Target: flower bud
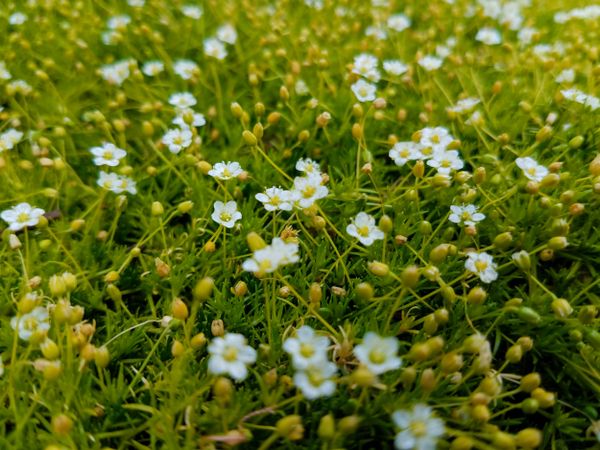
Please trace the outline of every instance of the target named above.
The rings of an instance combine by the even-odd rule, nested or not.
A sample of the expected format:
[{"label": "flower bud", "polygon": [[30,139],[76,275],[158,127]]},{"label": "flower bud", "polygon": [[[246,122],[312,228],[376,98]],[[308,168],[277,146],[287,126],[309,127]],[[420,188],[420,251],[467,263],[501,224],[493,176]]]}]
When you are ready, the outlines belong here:
[{"label": "flower bud", "polygon": [[224,377],[218,377],[215,381],[213,385],[213,394],[219,403],[223,405],[227,404],[230,400],[232,396],[234,391],[234,387],[232,382],[228,378]]},{"label": "flower bud", "polygon": [[322,291],[321,286],[317,283],[315,282],[310,285],[309,290],[309,301],[312,305],[317,307],[319,306],[322,299]]},{"label": "flower bud", "polygon": [[552,407],[555,403],[556,399],[555,394],[547,391],[540,387],[534,389],[531,393],[532,398],[536,400],[541,408],[548,408]]},{"label": "flower bud", "polygon": [[420,381],[420,386],[424,391],[429,392],[433,391],[437,385],[437,381],[433,369],[427,368],[423,370]]},{"label": "flower bud", "polygon": [[476,305],[480,305],[484,303],[487,297],[487,292],[482,288],[478,286],[473,288],[469,291],[469,292],[467,296],[467,301],[472,304]]},{"label": "flower bud", "polygon": [[490,420],[491,414],[488,407],[482,404],[478,404],[472,407],[471,414],[472,418],[477,422],[486,422]]},{"label": "flower bud", "polygon": [[356,286],[355,290],[358,297],[363,300],[368,300],[372,299],[374,295],[374,291],[373,286],[369,283],[365,282],[361,282]]},{"label": "flower bud", "polygon": [[230,106],[231,111],[234,117],[239,119],[240,118],[241,118],[244,111],[240,104],[236,102],[233,102]]},{"label": "flower bud", "polygon": [[386,215],[384,215],[380,218],[378,227],[385,233],[388,234],[393,230],[393,221],[390,216]]},{"label": "flower bud", "polygon": [[387,264],[377,261],[373,261],[368,263],[368,268],[370,272],[379,277],[384,277],[388,275],[389,273],[389,267]]},{"label": "flower bud", "polygon": [[171,313],[173,317],[179,320],[184,321],[188,318],[189,314],[188,307],[182,299],[176,298],[173,302],[171,306]]},{"label": "flower bud", "polygon": [[338,428],[342,436],[347,436],[347,435],[355,433],[360,423],[361,417],[354,415],[341,418],[338,423]]},{"label": "flower bud", "polygon": [[258,142],[257,138],[252,132],[248,130],[244,130],[242,134],[242,137],[246,145],[252,146],[256,146]]},{"label": "flower bud", "polygon": [[551,238],[548,242],[548,247],[552,250],[561,250],[567,247],[568,246],[568,242],[566,237],[562,236],[558,236]]},{"label": "flower bud", "polygon": [[451,373],[456,372],[462,368],[463,364],[463,359],[461,354],[456,352],[451,352],[444,355],[441,360],[440,365],[443,372],[447,373]]},{"label": "flower bud", "polygon": [[54,360],[58,358],[60,354],[60,350],[57,344],[53,340],[46,338],[40,346],[40,348],[44,357],[49,360]]},{"label": "flower bud", "polygon": [[195,301],[204,301],[208,299],[211,295],[214,287],[214,280],[210,277],[205,277],[197,282],[193,290],[193,296]]},{"label": "flower bud", "polygon": [[249,232],[246,238],[248,246],[252,252],[256,251],[266,247],[267,245],[265,241],[255,232]]},{"label": "flower bud", "polygon": [[440,244],[432,249],[430,253],[429,258],[434,264],[439,264],[443,262],[448,255],[449,244]]},{"label": "flower bud", "polygon": [[59,436],[67,436],[71,432],[73,425],[73,421],[67,415],[63,414],[58,415],[53,417],[51,423],[52,432]]},{"label": "flower bud", "polygon": [[540,386],[541,382],[541,378],[539,373],[534,372],[524,376],[521,380],[520,387],[523,391],[527,392],[531,392]]},{"label": "flower bud", "polygon": [[521,346],[519,345],[513,345],[507,350],[506,355],[506,360],[512,363],[517,363],[521,361],[523,354],[523,350]]},{"label": "flower bud", "polygon": [[60,297],[66,294],[67,290],[67,286],[63,276],[61,275],[52,275],[49,280],[48,283],[51,294],[56,297]]},{"label": "flower bud", "polygon": [[110,355],[107,347],[106,346],[102,346],[98,348],[96,348],[94,355],[94,359],[96,366],[100,368],[104,368],[107,367],[110,361]]},{"label": "flower bud", "polygon": [[579,148],[583,145],[584,141],[584,137],[580,135],[578,135],[571,139],[568,144],[570,149],[574,150]]},{"label": "flower bud", "polygon": [[532,398],[529,398],[524,400],[521,404],[521,408],[524,413],[529,414],[533,414],[537,412],[540,406],[538,401]]},{"label": "flower bud", "polygon": [[335,435],[336,430],[335,429],[335,420],[332,414],[327,414],[321,418],[318,429],[317,433],[320,438],[326,440],[331,440]]},{"label": "flower bud", "polygon": [[590,164],[589,167],[590,174],[595,177],[600,175],[600,154],[597,154]]},{"label": "flower bud", "polygon": [[400,277],[402,282],[403,286],[409,289],[414,289],[417,285],[419,281],[420,276],[420,272],[418,267],[413,265],[414,266],[409,266],[405,268],[402,272]]},{"label": "flower bud", "polygon": [[282,437],[293,441],[302,439],[304,432],[304,428],[302,424],[302,418],[298,415],[289,415],[277,421],[275,428],[278,435]]},{"label": "flower bud", "polygon": [[539,430],[532,428],[526,428],[526,429],[519,431],[515,437],[516,445],[525,449],[531,449],[536,448],[540,446],[542,442],[542,434]]},{"label": "flower bud", "polygon": [[422,160],[418,160],[414,165],[412,169],[412,174],[417,178],[421,178],[424,176],[425,170],[425,164]]},{"label": "flower bud", "polygon": [[455,439],[452,442],[450,446],[450,450],[470,450],[472,449],[474,444],[472,439],[470,437],[466,436],[460,436]]},{"label": "flower bud", "polygon": [[573,309],[567,300],[563,298],[560,298],[553,300],[551,306],[557,318],[565,318],[569,316],[573,311]]},{"label": "flower bud", "polygon": [[178,340],[174,340],[171,347],[171,353],[174,358],[177,358],[181,356],[185,353],[185,348],[183,344]]}]

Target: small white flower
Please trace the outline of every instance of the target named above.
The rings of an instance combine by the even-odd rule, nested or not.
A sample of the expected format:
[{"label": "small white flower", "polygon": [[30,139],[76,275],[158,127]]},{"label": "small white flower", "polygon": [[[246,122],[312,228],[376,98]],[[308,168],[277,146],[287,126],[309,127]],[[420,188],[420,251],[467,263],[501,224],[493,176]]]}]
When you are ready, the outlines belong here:
[{"label": "small white flower", "polygon": [[430,55],[426,55],[419,59],[417,62],[421,67],[427,71],[431,71],[439,69],[443,63],[443,59],[435,56]]},{"label": "small white flower", "polygon": [[319,364],[310,366],[303,370],[297,371],[293,377],[294,383],[298,389],[300,389],[306,399],[311,400],[321,397],[332,396],[336,389],[336,383],[332,378],[337,372],[337,368],[335,364],[329,361],[321,361]]},{"label": "small white flower", "polygon": [[480,29],[476,35],[475,39],[487,45],[499,45],[502,41],[501,35],[499,31],[493,28],[485,27]]},{"label": "small white flower", "polygon": [[227,56],[227,52],[223,42],[222,42],[216,38],[208,38],[204,40],[203,45],[204,53],[208,56],[213,57],[219,60],[223,60]]},{"label": "small white flower", "polygon": [[467,113],[471,111],[476,106],[481,102],[479,99],[471,97],[467,98],[461,99],[453,106],[446,108],[447,111],[452,112],[459,114]]},{"label": "small white flower", "polygon": [[463,169],[464,163],[460,157],[458,151],[454,150],[443,150],[434,152],[432,157],[427,161],[427,165],[436,168],[439,174],[448,175],[454,170],[458,170]]},{"label": "small white flower", "polygon": [[384,60],[383,65],[384,69],[388,74],[396,76],[402,75],[408,71],[408,66],[402,62],[398,60]]},{"label": "small white flower", "polygon": [[121,61],[111,64],[105,65],[100,68],[100,73],[103,79],[107,81],[110,84],[116,85],[120,86],[130,75],[130,68],[129,70],[130,62],[128,61]]},{"label": "small white flower", "polygon": [[173,68],[174,72],[184,80],[188,80],[192,78],[199,73],[199,69],[198,65],[194,62],[190,60],[184,59],[180,59],[182,60],[177,60],[174,64]]},{"label": "small white flower", "polygon": [[105,165],[114,167],[119,165],[121,159],[126,156],[127,152],[111,143],[104,143],[100,146],[91,148],[90,151],[94,157],[93,161],[96,166],[100,166]]},{"label": "small white flower", "polygon": [[208,171],[208,175],[221,180],[228,180],[236,177],[243,173],[243,170],[238,162],[227,162],[223,161],[215,164],[212,169]]},{"label": "small white flower", "polygon": [[127,0],[128,5],[132,7],[144,7],[145,5],[145,0]]},{"label": "small white flower", "polygon": [[228,333],[221,337],[214,338],[208,346],[208,351],[210,355],[208,363],[208,369],[210,373],[217,375],[228,374],[236,381],[242,381],[247,377],[248,373],[247,365],[255,363],[257,355],[256,350],[247,345],[246,339],[243,335],[236,333]]},{"label": "small white flower", "polygon": [[401,367],[402,361],[397,355],[399,344],[398,340],[394,337],[382,337],[373,332],[367,332],[364,337],[362,343],[354,347],[354,353],[361,364],[367,367],[372,373],[377,375],[388,371],[397,369]]},{"label": "small white flower", "polygon": [[363,245],[368,246],[372,245],[374,241],[384,239],[384,234],[382,230],[378,228],[374,218],[365,212],[359,212],[352,222],[347,226],[346,231],[349,235],[358,239]]},{"label": "small white flower", "polygon": [[549,172],[547,168],[537,163],[533,158],[529,157],[522,158],[517,158],[516,161],[517,166],[522,170],[524,175],[529,179],[536,182],[540,182]]},{"label": "small white flower", "polygon": [[50,320],[47,308],[38,306],[28,313],[19,316],[19,315],[12,318],[10,323],[12,328],[18,332],[20,339],[28,341],[34,333],[46,333],[50,328]]},{"label": "small white flower", "polygon": [[388,18],[387,24],[388,28],[397,32],[401,32],[410,27],[411,23],[410,19],[404,14],[394,14]]},{"label": "small white flower", "polygon": [[131,18],[127,15],[117,15],[119,16],[114,16],[110,18],[107,22],[107,27],[112,30],[121,30],[127,27],[127,25],[131,22]]},{"label": "small white flower", "polygon": [[6,89],[7,92],[12,92],[16,94],[20,94],[24,96],[30,95],[33,91],[32,85],[23,80],[15,80],[7,84]]},{"label": "small white flower", "polygon": [[428,127],[420,130],[420,143],[423,147],[427,148],[431,148],[433,152],[446,150],[447,148],[454,139],[454,138],[445,127]]},{"label": "small white flower", "polygon": [[458,224],[463,224],[467,226],[475,226],[477,222],[481,221],[486,217],[484,214],[477,212],[477,206],[470,204],[469,205],[459,206],[454,205],[450,206],[451,212],[449,219],[452,222]]},{"label": "small white flower", "polygon": [[124,192],[127,192],[133,195],[137,193],[136,182],[130,178],[126,176],[119,175],[115,173],[108,173],[100,170],[99,176],[97,183],[99,186],[116,194],[120,194]]},{"label": "small white flower", "polygon": [[237,40],[237,33],[234,27],[230,24],[225,24],[217,29],[216,34],[217,39],[225,43],[233,45]]},{"label": "small white flower", "polygon": [[168,130],[162,138],[162,142],[167,146],[172,153],[176,154],[183,150],[187,148],[191,145],[193,136],[190,130],[186,128],[177,128]]},{"label": "small white flower", "polygon": [[367,36],[371,36],[379,40],[383,40],[387,39],[387,33],[385,29],[383,27],[379,26],[368,26],[365,30],[365,35]]},{"label": "small white flower", "polygon": [[399,142],[395,144],[389,152],[389,156],[394,162],[398,166],[402,166],[410,160],[417,160],[422,158],[421,150],[422,148],[421,144],[410,141],[404,142]]},{"label": "small white flower", "polygon": [[362,79],[360,79],[351,86],[351,89],[355,95],[358,101],[363,102],[371,101],[375,100],[376,96],[376,85],[369,83]]},{"label": "small white flower", "polygon": [[242,267],[245,271],[254,273],[261,275],[274,272],[281,266],[298,262],[299,258],[298,252],[299,248],[296,242],[287,243],[280,238],[274,238],[271,244],[261,249],[255,251],[252,258],[248,259],[243,262]]},{"label": "small white flower", "polygon": [[479,276],[482,282],[489,283],[497,279],[498,275],[497,270],[496,272],[497,266],[493,261],[493,257],[485,252],[471,252],[467,254],[467,259],[465,262],[465,268],[469,271]]},{"label": "small white flower", "polygon": [[325,336],[319,336],[313,328],[305,325],[298,329],[295,336],[286,339],[283,344],[283,350],[291,356],[294,367],[298,370],[303,370],[312,365],[318,365],[322,362],[327,361],[327,351],[331,342],[329,338]]},{"label": "small white flower", "polygon": [[23,13],[20,12],[16,12],[9,16],[9,17],[8,21],[10,25],[19,25],[23,24],[27,20],[27,16]]},{"label": "small white flower", "polygon": [[[201,127],[206,124],[206,120],[203,114],[197,113],[190,109],[185,109],[181,110],[177,110],[178,114],[172,121],[173,124],[177,125],[181,128],[197,127]],[[186,122],[186,116],[190,116],[192,120],[191,123]]]},{"label": "small white flower", "polygon": [[9,229],[12,231],[18,231],[24,228],[36,226],[45,212],[44,209],[33,207],[28,203],[22,202],[10,209],[2,211],[0,214],[0,218],[9,224]]},{"label": "small white flower", "polygon": [[299,171],[308,174],[316,173],[320,173],[320,165],[312,159],[308,158],[300,158],[296,163],[295,168]]},{"label": "small white flower", "polygon": [[441,419],[434,417],[431,408],[423,404],[415,404],[411,410],[397,410],[392,415],[392,421],[400,430],[395,439],[395,447],[399,450],[435,450],[437,447],[437,440],[445,434],[444,423]]},{"label": "small white flower", "polygon": [[13,128],[11,128],[6,131],[0,135],[0,153],[6,150],[12,150],[15,146],[15,145],[19,143],[23,137],[23,132],[17,130]]},{"label": "small white flower", "polygon": [[163,72],[164,70],[164,66],[163,62],[159,61],[149,61],[145,63],[144,63],[142,67],[142,72],[146,75],[152,77],[156,76]]},{"label": "small white flower", "polygon": [[259,193],[255,195],[255,198],[263,204],[264,208],[268,211],[274,211],[278,210],[289,211],[293,210],[293,198],[291,192],[277,187],[273,187],[266,189],[264,193]]},{"label": "small white flower", "polygon": [[300,208],[307,208],[313,205],[318,200],[327,196],[328,194],[328,188],[322,185],[322,177],[320,173],[310,173],[303,177],[296,177],[294,180],[293,196],[294,194],[295,204]]},{"label": "small white flower", "polygon": [[211,217],[215,222],[227,228],[232,228],[238,220],[242,219],[242,215],[237,209],[237,204],[235,201],[231,201],[224,203],[220,201],[216,201],[214,204],[214,210]]},{"label": "small white flower", "polygon": [[8,80],[12,78],[12,76],[8,70],[4,61],[0,61],[0,80]]},{"label": "small white flower", "polygon": [[574,82],[575,78],[575,71],[572,69],[566,69],[562,71],[561,71],[559,75],[554,80],[558,83],[562,83],[569,84]]},{"label": "small white flower", "polygon": [[377,68],[378,64],[378,59],[374,56],[369,54],[363,53],[364,54],[357,55],[354,59],[353,68],[352,72],[361,76],[365,78],[374,83],[378,82],[380,78],[380,74]]},{"label": "small white flower", "polygon": [[177,108],[182,109],[189,108],[196,105],[197,101],[195,97],[191,93],[187,92],[182,92],[180,93],[176,93],[172,94],[169,98],[169,104]]},{"label": "small white flower", "polygon": [[186,16],[193,19],[197,20],[201,18],[203,14],[203,11],[201,7],[194,5],[183,5],[181,8],[182,13]]},{"label": "small white flower", "polygon": [[294,87],[296,94],[301,95],[299,96],[307,95],[310,93],[309,89],[305,81],[301,79],[298,79],[295,84],[295,87]]}]

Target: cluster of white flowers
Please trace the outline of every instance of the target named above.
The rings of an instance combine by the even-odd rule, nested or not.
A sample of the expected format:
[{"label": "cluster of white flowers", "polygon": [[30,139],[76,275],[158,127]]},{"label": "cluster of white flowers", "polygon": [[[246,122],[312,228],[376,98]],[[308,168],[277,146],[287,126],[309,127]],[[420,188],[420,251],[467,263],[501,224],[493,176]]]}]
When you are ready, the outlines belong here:
[{"label": "cluster of white flowers", "polygon": [[234,27],[230,24],[224,24],[216,30],[216,37],[210,37],[205,39],[203,43],[203,47],[205,55],[221,60],[225,59],[227,55],[225,44],[233,45],[237,40],[237,33]]},{"label": "cluster of white flowers", "polygon": [[23,137],[23,132],[20,131],[13,128],[10,128],[4,132],[0,134],[0,153],[1,153],[7,150],[11,150],[20,142]]},{"label": "cluster of white flowers", "polygon": [[418,142],[409,141],[396,143],[389,152],[389,156],[398,166],[402,166],[410,160],[419,160],[426,161],[427,165],[436,169],[438,173],[447,176],[453,171],[462,169],[464,165],[458,151],[448,148],[454,140],[454,138],[445,127],[428,127],[419,131],[417,134],[419,138]]},{"label": "cluster of white flowers", "polygon": [[252,257],[244,261],[242,265],[243,270],[254,273],[261,276],[267,273],[271,273],[285,265],[297,263],[299,260],[299,247],[297,242],[287,242],[280,238],[275,237],[269,245],[255,251]]},{"label": "cluster of white flowers", "polygon": [[208,368],[209,372],[216,375],[227,374],[231,376],[235,381],[242,381],[247,377],[248,373],[247,365],[255,363],[257,356],[256,350],[246,344],[246,339],[243,335],[235,333],[227,333],[222,337],[217,337],[212,340],[208,346],[208,351],[210,355],[208,363]]},{"label": "cluster of white flowers", "polygon": [[106,45],[116,45],[120,41],[121,37],[121,33],[125,31],[127,27],[131,22],[131,17],[127,15],[117,15],[109,18],[107,22],[107,30],[101,34],[101,38],[102,42]]},{"label": "cluster of white flowers", "polygon": [[497,45],[502,43],[502,37],[500,33],[497,29],[489,27],[485,27],[480,29],[477,33],[475,37],[476,40],[481,42],[487,45]]},{"label": "cluster of white flowers", "polygon": [[110,64],[101,66],[99,70],[101,77],[110,84],[114,85],[121,86],[126,79],[130,77],[130,66],[132,62],[128,60],[123,60]]},{"label": "cluster of white flowers", "polygon": [[97,185],[116,194],[120,194],[127,192],[133,195],[137,193],[136,181],[127,176],[111,172],[100,171],[97,181]]},{"label": "cluster of white flowers", "polygon": [[600,17],[600,5],[596,4],[583,7],[577,8],[567,11],[562,11],[555,13],[554,18],[554,22],[562,24],[574,19],[585,20],[598,20]]},{"label": "cluster of white flowers", "polygon": [[[115,167],[120,164],[120,160],[127,155],[126,151],[111,143],[105,142],[100,146],[93,147],[89,150],[93,157],[93,161],[96,166],[104,166]],[[129,177],[115,173],[109,173],[104,171],[100,171],[99,176],[97,180],[97,184],[102,187],[117,194],[127,192],[134,194],[137,192],[136,183]]]},{"label": "cluster of white flowers", "polygon": [[9,224],[9,229],[12,231],[18,231],[24,228],[35,226],[39,223],[40,218],[44,215],[45,211],[40,208],[32,207],[29,203],[23,202],[11,208],[0,213],[0,218]]},{"label": "cluster of white flowers", "polygon": [[189,92],[180,92],[172,94],[169,98],[169,104],[175,108],[175,117],[172,122],[177,128],[168,129],[163,136],[161,140],[164,145],[167,146],[170,152],[176,154],[186,149],[192,144],[194,137],[194,128],[203,127],[206,123],[205,116],[193,110],[192,107],[196,105],[197,101],[195,97]]},{"label": "cluster of white flowers", "polygon": [[[530,6],[531,0],[511,0],[507,1],[497,0],[477,0],[477,5],[484,16],[495,20],[500,24],[507,27],[511,30],[519,30],[524,22],[524,18],[522,8]],[[474,8],[469,11],[469,15],[475,14],[476,8]]]},{"label": "cluster of white flowers", "polygon": [[587,94],[580,90],[576,89],[569,89],[567,90],[562,90],[560,91],[563,97],[568,100],[578,103],[590,108],[594,111],[600,107],[600,98]]}]

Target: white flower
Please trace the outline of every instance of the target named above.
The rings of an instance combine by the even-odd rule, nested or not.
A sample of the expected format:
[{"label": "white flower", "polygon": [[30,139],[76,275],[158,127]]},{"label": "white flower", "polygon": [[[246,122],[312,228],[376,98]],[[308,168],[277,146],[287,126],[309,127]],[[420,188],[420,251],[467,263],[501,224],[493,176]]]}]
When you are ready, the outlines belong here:
[{"label": "white flower", "polygon": [[435,151],[432,157],[427,161],[427,165],[436,168],[439,174],[448,175],[454,170],[459,170],[463,168],[464,164],[462,160],[459,155],[458,151],[454,150],[444,150],[440,151]]},{"label": "white flower", "polygon": [[446,150],[446,149],[454,139],[454,138],[445,127],[428,127],[420,130],[420,143],[423,147],[430,148],[434,151],[433,152]]},{"label": "white flower", "polygon": [[307,95],[310,93],[309,89],[305,81],[301,79],[298,79],[295,84],[295,87],[294,87],[296,94],[301,95],[299,96]]},{"label": "white flower", "polygon": [[121,33],[117,31],[110,30],[101,33],[101,41],[106,45],[114,45],[118,44],[122,37]]},{"label": "white flower", "polygon": [[94,157],[93,161],[96,166],[100,166],[105,165],[115,167],[113,166],[118,166],[121,159],[126,156],[127,152],[111,143],[104,143],[98,147],[92,147],[90,151]]},{"label": "white flower", "polygon": [[112,30],[121,30],[127,27],[127,25],[131,22],[131,18],[127,15],[117,15],[119,16],[114,16],[110,18],[107,22],[107,27]]},{"label": "white flower", "polygon": [[499,45],[502,41],[501,35],[499,31],[493,28],[488,27],[484,27],[479,30],[475,37],[476,40],[481,42],[487,45]]},{"label": "white flower", "polygon": [[293,192],[295,196],[295,203],[300,208],[307,208],[313,205],[318,200],[327,196],[328,194],[328,188],[322,185],[322,177],[320,173],[311,173],[303,177],[296,177],[294,180]]},{"label": "white flower", "polygon": [[208,351],[210,355],[208,363],[208,369],[210,373],[217,375],[224,374],[229,374],[235,381],[242,381],[247,377],[248,373],[247,365],[255,363],[257,355],[256,350],[247,345],[245,337],[237,333],[228,333],[221,337],[217,337],[212,340],[208,346]]},{"label": "white flower", "polygon": [[152,77],[156,76],[164,71],[164,66],[163,62],[159,61],[147,61],[142,67],[142,72],[146,75]]},{"label": "white flower", "polygon": [[533,158],[529,157],[522,158],[517,158],[516,161],[517,166],[522,170],[524,175],[529,179],[533,181],[540,182],[549,172],[547,168],[537,163]]},{"label": "white flower", "polygon": [[130,75],[129,67],[130,63],[129,61],[120,61],[112,64],[105,65],[100,68],[100,73],[103,79],[107,81],[110,84],[116,85],[120,86]]},{"label": "white flower", "polygon": [[[178,110],[178,114],[172,121],[173,124],[177,125],[181,128],[189,128],[190,126],[197,127],[201,127],[206,124],[206,120],[203,114],[197,113],[190,109],[185,109],[181,110]],[[186,117],[191,118],[191,123],[186,122]]]},{"label": "white flower", "polygon": [[0,218],[9,224],[9,229],[12,231],[18,231],[26,227],[32,227],[37,225],[45,212],[44,209],[33,207],[28,203],[22,202],[10,209],[2,211],[0,214]]},{"label": "white flower", "polygon": [[451,212],[449,219],[452,222],[458,224],[463,224],[467,226],[475,226],[477,222],[482,221],[486,216],[482,213],[477,212],[477,206],[470,204],[469,205],[459,206],[454,205],[450,206]]},{"label": "white flower", "polygon": [[430,55],[426,55],[419,59],[417,62],[421,67],[427,71],[431,71],[439,69],[442,65],[443,61],[441,58],[434,56]]},{"label": "white flower", "polygon": [[364,53],[359,55],[354,58],[353,68],[352,72],[361,76],[367,79],[372,82],[378,82],[380,78],[380,74],[377,68],[378,63],[378,59],[374,56],[369,54]]},{"label": "white flower", "polygon": [[291,192],[277,187],[273,187],[266,189],[264,193],[259,193],[255,195],[255,198],[263,204],[264,208],[268,211],[274,211],[278,210],[291,211],[293,208],[293,198]]},{"label": "white flower", "polygon": [[337,373],[337,368],[335,364],[329,361],[321,361],[319,364],[310,366],[303,370],[297,371],[293,378],[295,386],[299,388],[306,399],[311,400],[321,397],[331,396],[335,392],[336,384],[331,378]]},{"label": "white flower", "polygon": [[364,212],[359,212],[352,222],[346,228],[347,233],[353,237],[356,237],[363,245],[368,246],[372,245],[374,241],[384,239],[384,232],[378,228],[373,217]]},{"label": "white flower", "polygon": [[23,340],[28,341],[34,333],[46,333],[50,328],[50,322],[48,310],[44,307],[38,306],[28,313],[22,315],[13,317],[10,323],[12,328],[18,331],[19,337]]},{"label": "white flower", "polygon": [[137,193],[136,183],[130,178],[126,176],[119,175],[115,173],[108,173],[100,170],[99,176],[97,183],[99,186],[116,194],[120,194],[124,192],[127,192],[133,195]]},{"label": "white flower", "polygon": [[388,18],[387,24],[388,28],[395,31],[400,32],[410,27],[411,23],[410,19],[406,15],[402,14],[394,14]]},{"label": "white flower", "polygon": [[189,80],[195,75],[199,73],[199,69],[198,65],[194,62],[190,60],[184,59],[180,59],[182,60],[177,60],[174,64],[173,69],[176,74],[185,80]]},{"label": "white flower", "polygon": [[522,45],[527,45],[531,44],[531,43],[538,32],[535,28],[527,27],[522,27],[517,34],[517,37],[519,41]]},{"label": "white flower", "polygon": [[27,19],[26,15],[20,12],[16,12],[9,16],[9,17],[8,21],[10,25],[20,25],[24,23]]},{"label": "white flower", "polygon": [[471,97],[463,99],[461,99],[453,106],[451,106],[445,109],[450,112],[454,112],[458,114],[461,114],[469,112],[476,106],[481,102],[479,99]]},{"label": "white flower", "polygon": [[388,371],[397,369],[401,367],[402,361],[397,355],[399,345],[398,340],[394,337],[382,337],[373,332],[367,332],[364,337],[362,343],[354,347],[354,353],[361,364],[367,367],[372,373],[377,375]]},{"label": "white flower", "polygon": [[297,171],[303,172],[307,174],[316,173],[320,173],[320,165],[312,159],[308,158],[300,158],[296,163],[295,167]]},{"label": "white flower", "polygon": [[387,33],[385,29],[383,27],[379,26],[368,26],[365,30],[365,35],[367,36],[371,36],[379,40],[383,40],[387,39]]},{"label": "white flower", "polygon": [[228,180],[236,177],[243,173],[243,170],[238,162],[227,162],[223,161],[215,164],[212,169],[208,171],[208,175],[221,180]]},{"label": "white flower", "polygon": [[217,39],[225,43],[233,45],[237,39],[237,33],[234,27],[230,24],[225,24],[217,29],[216,34]]},{"label": "white flower", "polygon": [[396,76],[402,75],[408,71],[408,66],[402,62],[398,60],[385,60],[383,64],[384,69],[388,74]]},{"label": "white flower", "polygon": [[397,410],[392,415],[392,421],[400,430],[395,439],[395,447],[399,450],[435,450],[437,447],[437,441],[444,433],[444,422],[440,419],[433,416],[431,408],[423,404],[415,404],[411,410]]},{"label": "white flower", "polygon": [[11,92],[18,93],[22,95],[26,96],[32,93],[33,89],[30,84],[23,80],[15,80],[7,84],[6,89],[7,92]]},{"label": "white flower", "polygon": [[211,216],[212,220],[227,228],[232,228],[235,224],[235,222],[241,219],[242,215],[237,209],[237,205],[235,201],[231,201],[224,203],[220,201],[216,201],[214,204],[214,210]]},{"label": "white flower", "polygon": [[6,150],[12,150],[16,144],[20,142],[23,137],[23,132],[17,130],[13,128],[11,128],[6,131],[0,135],[0,153]]},{"label": "white flower", "polygon": [[145,6],[145,0],[128,0],[127,2],[129,6],[134,7],[141,7]]},{"label": "white flower", "polygon": [[182,150],[189,147],[191,145],[193,136],[191,131],[186,128],[177,128],[168,130],[162,138],[162,142],[167,146],[172,153],[177,154]]},{"label": "white flower", "polygon": [[182,13],[186,16],[193,19],[197,20],[201,18],[202,17],[203,11],[201,7],[194,5],[183,5],[181,8]]},{"label": "white flower", "polygon": [[482,282],[489,283],[497,279],[498,276],[496,263],[493,262],[493,257],[485,252],[468,252],[467,259],[465,262],[465,268],[469,271],[479,276]]},{"label": "white flower", "polygon": [[566,69],[562,71],[561,71],[559,75],[554,80],[558,83],[562,83],[569,84],[574,82],[575,78],[575,71],[572,69]]},{"label": "white flower", "polygon": [[251,272],[261,275],[274,272],[281,266],[298,262],[299,258],[298,252],[299,248],[297,243],[293,242],[287,243],[280,238],[274,238],[271,244],[261,249],[255,251],[252,258],[248,259],[243,262],[242,267],[245,271]]},{"label": "white flower", "polygon": [[12,76],[8,70],[4,61],[0,61],[0,80],[8,80],[12,78]]},{"label": "white flower", "polygon": [[223,43],[216,38],[208,38],[204,40],[203,45],[204,53],[208,56],[214,57],[219,60],[223,60],[227,56],[227,52]]},{"label": "white flower", "polygon": [[376,96],[376,85],[369,83],[362,79],[360,79],[351,86],[351,89],[355,95],[358,101],[363,102],[371,101],[375,100]]},{"label": "white flower", "polygon": [[405,142],[399,142],[395,144],[389,152],[389,157],[393,160],[396,165],[401,166],[405,164],[410,160],[416,160],[421,159],[422,155],[421,153],[422,145],[411,141],[407,141]]},{"label": "white flower", "polygon": [[169,98],[169,104],[177,108],[182,109],[189,108],[196,105],[197,101],[195,97],[191,93],[187,92],[182,92],[180,93],[176,93],[172,94]]},{"label": "white flower", "polygon": [[305,325],[298,329],[295,336],[286,339],[283,344],[283,350],[291,356],[294,367],[298,370],[303,370],[312,365],[318,365],[323,362],[327,362],[327,350],[331,342],[329,338],[325,336],[321,336],[317,335],[314,329]]}]

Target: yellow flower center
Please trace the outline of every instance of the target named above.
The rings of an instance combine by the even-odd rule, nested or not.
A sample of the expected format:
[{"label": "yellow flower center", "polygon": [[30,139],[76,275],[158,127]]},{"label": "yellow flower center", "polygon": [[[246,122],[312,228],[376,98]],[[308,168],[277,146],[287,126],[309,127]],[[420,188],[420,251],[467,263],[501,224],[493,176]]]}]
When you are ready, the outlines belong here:
[{"label": "yellow flower center", "polygon": [[230,213],[226,212],[221,212],[219,217],[222,221],[226,222],[231,220],[232,216]]},{"label": "yellow flower center", "polygon": [[112,152],[107,150],[103,154],[103,158],[108,160],[109,159],[113,159],[113,154]]},{"label": "yellow flower center", "polygon": [[436,144],[438,144],[440,141],[440,139],[438,135],[433,135],[431,139],[432,142]]},{"label": "yellow flower center", "polygon": [[314,355],[315,351],[313,346],[309,344],[304,343],[300,345],[300,353],[303,357],[308,358]]},{"label": "yellow flower center", "polygon": [[365,225],[366,226],[358,227],[357,226],[357,231],[359,235],[363,237],[367,237],[369,234],[369,227]]},{"label": "yellow flower center", "polygon": [[316,191],[316,187],[312,186],[308,186],[302,191],[304,198],[308,198],[312,197],[315,193]]},{"label": "yellow flower center", "polygon": [[227,167],[223,169],[223,176],[226,177],[230,177],[231,175],[231,173]]},{"label": "yellow flower center", "polygon": [[488,265],[487,262],[479,260],[475,262],[475,266],[478,271],[480,272],[486,270]]},{"label": "yellow flower center", "polygon": [[307,372],[307,376],[309,380],[312,385],[317,386],[321,385],[325,380],[325,379],[319,371],[315,370],[310,370]]},{"label": "yellow flower center", "polygon": [[25,212],[21,212],[17,217],[17,221],[20,223],[22,223],[26,222],[30,219],[29,214]]},{"label": "yellow flower center", "polygon": [[235,347],[228,347],[223,353],[223,359],[224,359],[229,362],[235,361],[237,359],[237,355],[238,351]]},{"label": "yellow flower center", "polygon": [[531,175],[535,175],[536,171],[536,168],[534,167],[530,167],[532,168],[527,169],[527,173],[529,173]]},{"label": "yellow flower center", "polygon": [[276,196],[271,197],[270,202],[272,205],[276,205],[280,204],[281,200],[279,196],[275,195]]},{"label": "yellow flower center", "polygon": [[381,364],[386,361],[386,356],[384,352],[382,350],[378,349],[373,349],[369,354],[369,359],[372,363],[377,364]]},{"label": "yellow flower center", "polygon": [[468,211],[464,211],[461,216],[463,220],[467,220],[471,219],[471,215]]},{"label": "yellow flower center", "polygon": [[412,421],[410,425],[410,429],[412,433],[415,437],[421,437],[426,435],[427,431],[427,425],[422,421]]}]

